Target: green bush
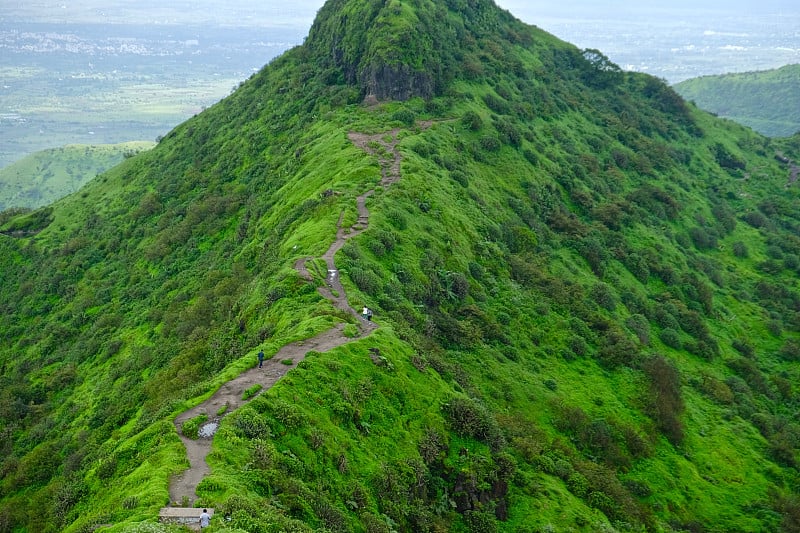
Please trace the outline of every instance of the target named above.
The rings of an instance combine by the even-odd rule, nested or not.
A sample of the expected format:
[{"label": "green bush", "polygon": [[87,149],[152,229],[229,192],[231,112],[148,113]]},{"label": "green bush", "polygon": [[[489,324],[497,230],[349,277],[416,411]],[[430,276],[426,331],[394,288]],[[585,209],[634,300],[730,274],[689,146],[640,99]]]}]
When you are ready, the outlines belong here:
[{"label": "green bush", "polygon": [[269,425],[265,419],[251,408],[245,407],[238,410],[232,415],[233,419],[233,425],[234,429],[244,436],[250,439],[261,439],[266,440],[271,437],[271,431]]},{"label": "green bush", "polygon": [[242,395],[242,399],[247,400],[251,398],[257,394],[264,387],[260,384],[254,384],[254,385],[245,390]]},{"label": "green bush", "polygon": [[381,278],[371,270],[355,266],[348,271],[348,273],[350,278],[357,287],[364,292],[372,296],[377,296],[380,292],[382,288]]},{"label": "green bush", "polygon": [[633,314],[625,320],[625,324],[631,332],[632,331],[643,345],[648,345],[650,342],[650,323],[644,315],[637,313]]},{"label": "green bush", "polygon": [[504,438],[496,421],[488,409],[476,400],[468,397],[453,397],[442,408],[453,430],[460,435],[474,438],[487,444],[496,450],[502,448],[505,444]]},{"label": "green bush", "polygon": [[413,126],[415,121],[415,114],[411,111],[407,109],[402,109],[394,112],[391,116],[391,120],[399,122],[408,127]]},{"label": "green bush", "polygon": [[681,392],[680,374],[674,364],[661,355],[654,355],[643,362],[642,368],[649,381],[649,393],[646,399],[647,410],[657,426],[669,441],[677,446],[684,440],[684,427],[680,418],[684,410],[684,404]]},{"label": "green bush", "polygon": [[738,241],[733,243],[732,248],[733,253],[735,257],[742,258],[746,258],[749,256],[749,252],[747,248],[746,244],[740,241]]},{"label": "green bush", "polygon": [[462,115],[461,120],[461,124],[473,131],[479,131],[483,126],[483,121],[480,116],[476,112],[472,111],[467,111]]},{"label": "green bush", "polygon": [[674,349],[678,350],[682,349],[683,345],[679,332],[674,329],[670,328],[664,328],[659,334],[659,339],[666,345]]},{"label": "green bush", "polygon": [[498,137],[491,135],[483,135],[480,140],[480,146],[482,150],[489,152],[495,152],[499,151],[502,146],[502,144],[498,138]]},{"label": "green bush", "polygon": [[204,423],[208,421],[208,415],[202,414],[185,421],[182,425],[181,430],[182,434],[188,438],[195,440],[198,439],[198,433],[200,428]]}]

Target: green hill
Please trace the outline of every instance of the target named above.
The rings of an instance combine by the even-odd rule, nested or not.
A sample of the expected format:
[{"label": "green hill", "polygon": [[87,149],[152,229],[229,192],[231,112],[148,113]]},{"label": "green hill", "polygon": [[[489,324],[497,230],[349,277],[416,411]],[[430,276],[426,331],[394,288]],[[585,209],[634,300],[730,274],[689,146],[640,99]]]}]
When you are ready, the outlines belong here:
[{"label": "green hill", "polygon": [[[626,531],[797,531],[800,522],[798,393],[800,346],[798,136],[776,141],[687,105],[669,86],[648,75],[623,72],[597,50],[581,50],[519,21],[487,0],[331,0],[321,9],[305,43],[271,62],[227,98],[171,131],[151,150],[127,159],[71,195],[35,212],[0,215],[0,531],[182,531],[156,521],[178,476],[190,465],[181,437],[193,439],[206,419],[220,419],[194,505],[215,508],[211,531],[459,532]],[[230,403],[202,416],[179,418],[254,365],[259,350],[284,362],[281,348],[314,347],[284,378],[236,410]],[[311,338],[335,328],[352,341],[319,351]],[[377,330],[368,329],[340,300],[346,296],[350,308],[372,307]],[[229,394],[250,400],[259,388],[234,389]],[[333,275],[326,256],[341,237]]]},{"label": "green hill", "polygon": [[675,84],[674,89],[686,99],[694,102],[702,108],[750,127],[763,134],[772,137],[787,137],[800,131],[800,64],[785,66],[775,70],[698,77]]},{"label": "green hill", "polygon": [[0,210],[11,208],[38,208],[51,203],[79,189],[91,179],[122,161],[125,157],[150,148],[154,144],[146,141],[139,141],[110,145],[68,145],[63,147],[36,152],[0,170]]}]

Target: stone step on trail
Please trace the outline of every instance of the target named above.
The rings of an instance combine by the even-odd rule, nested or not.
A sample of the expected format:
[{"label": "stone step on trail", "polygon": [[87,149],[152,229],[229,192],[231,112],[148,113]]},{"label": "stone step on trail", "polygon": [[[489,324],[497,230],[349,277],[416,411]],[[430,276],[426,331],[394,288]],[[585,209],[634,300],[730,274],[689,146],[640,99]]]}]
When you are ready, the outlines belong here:
[{"label": "stone step on trail", "polygon": [[[174,524],[187,526],[190,530],[200,530],[199,520],[204,508],[184,507],[165,507],[160,509],[159,518],[159,523]],[[207,513],[213,518],[214,512],[214,508],[206,508]]]}]

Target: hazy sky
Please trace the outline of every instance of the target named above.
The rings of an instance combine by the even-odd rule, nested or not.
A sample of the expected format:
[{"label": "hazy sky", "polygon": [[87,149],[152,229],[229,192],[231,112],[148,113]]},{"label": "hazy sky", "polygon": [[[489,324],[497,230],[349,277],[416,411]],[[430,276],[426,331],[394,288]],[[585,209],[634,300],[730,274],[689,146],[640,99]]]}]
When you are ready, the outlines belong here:
[{"label": "hazy sky", "polygon": [[[699,75],[773,68],[791,63],[800,63],[800,0],[664,0],[495,0],[497,4],[525,22],[539,27],[581,48],[598,48],[625,69],[646,71],[672,82]],[[302,43],[323,0],[38,0],[0,0],[0,30],[13,28],[14,22],[90,23],[146,25],[150,27],[177,25],[207,25],[230,27],[264,28],[265,39],[270,39],[269,28],[281,28],[282,39],[291,39],[295,45]]]},{"label": "hazy sky", "polygon": [[[10,20],[84,22],[90,19],[116,23],[137,22],[144,18],[157,23],[192,23],[213,21],[224,24],[259,25],[266,23],[290,24],[306,31],[324,0],[180,0],[161,1],[155,0],[41,0],[33,2],[29,0],[0,0],[0,25]],[[672,14],[683,13],[687,17],[700,15],[712,11],[734,14],[740,13],[793,12],[800,10],[797,0],[687,0],[655,1],[633,0],[495,0],[498,5],[508,10],[525,22],[543,27],[543,18],[578,18],[604,16],[616,18],[635,13],[652,12],[662,9]]]}]

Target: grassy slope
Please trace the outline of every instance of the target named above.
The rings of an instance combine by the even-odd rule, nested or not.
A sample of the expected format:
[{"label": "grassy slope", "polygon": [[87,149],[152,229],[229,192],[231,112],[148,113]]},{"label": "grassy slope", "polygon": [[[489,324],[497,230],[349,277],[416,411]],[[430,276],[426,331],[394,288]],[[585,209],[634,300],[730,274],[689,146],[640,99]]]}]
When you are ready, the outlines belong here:
[{"label": "grassy slope", "polygon": [[675,90],[688,100],[695,101],[697,105],[718,115],[748,126],[765,135],[773,137],[786,137],[800,131],[800,116],[797,111],[800,107],[800,65],[788,65],[775,70],[702,77],[683,81],[675,85]]},{"label": "grassy slope", "polygon": [[[487,531],[688,529],[698,531],[778,530],[796,507],[797,401],[796,334],[796,189],[787,185],[789,170],[773,156],[776,148],[797,157],[797,142],[776,143],[687,107],[656,79],[592,68],[571,47],[489,10],[470,12],[466,31],[447,13],[461,56],[438,55],[464,68],[437,98],[362,108],[359,86],[342,84],[335,66],[315,77],[308,48],[297,48],[266,68],[225,100],[177,128],[151,151],[130,159],[47,209],[2,221],[2,229],[41,233],[2,241],[2,383],[0,401],[4,452],[0,521],[29,531],[82,531],[106,522],[130,531],[166,503],[168,476],[186,466],[170,419],[248,364],[261,345],[269,352],[344,319],[292,270],[294,259],[325,252],[341,212],[354,218],[355,196],[375,186],[380,177],[377,162],[347,141],[347,131],[377,132],[404,127],[402,180],[370,198],[370,230],[345,246],[337,260],[352,303],[376,308],[381,329],[370,337],[308,359],[274,388],[223,422],[199,495],[241,530]],[[377,367],[368,355],[376,347],[391,365]],[[413,118],[438,121],[426,131],[411,126]]]},{"label": "grassy slope", "polygon": [[32,154],[13,164],[0,170],[0,210],[12,207],[21,208],[36,208],[44,206],[80,189],[86,182],[122,161],[126,154],[130,155],[152,147],[154,143],[143,141],[137,141],[112,145],[95,145],[91,146],[71,145],[42,151]]}]

